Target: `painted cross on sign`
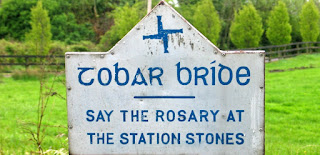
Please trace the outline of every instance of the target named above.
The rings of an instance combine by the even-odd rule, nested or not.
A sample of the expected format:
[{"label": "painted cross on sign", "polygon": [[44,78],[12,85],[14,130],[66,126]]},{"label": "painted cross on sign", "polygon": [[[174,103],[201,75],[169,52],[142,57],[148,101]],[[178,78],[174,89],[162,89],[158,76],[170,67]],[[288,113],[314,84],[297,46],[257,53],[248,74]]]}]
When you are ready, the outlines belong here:
[{"label": "painted cross on sign", "polygon": [[172,30],[170,29],[165,30],[163,29],[163,25],[161,19],[162,17],[161,16],[157,16],[158,26],[158,34],[153,35],[143,36],[143,40],[148,39],[162,39],[164,47],[164,53],[169,53],[167,47],[168,49],[168,34],[179,33],[183,33],[183,29]]}]

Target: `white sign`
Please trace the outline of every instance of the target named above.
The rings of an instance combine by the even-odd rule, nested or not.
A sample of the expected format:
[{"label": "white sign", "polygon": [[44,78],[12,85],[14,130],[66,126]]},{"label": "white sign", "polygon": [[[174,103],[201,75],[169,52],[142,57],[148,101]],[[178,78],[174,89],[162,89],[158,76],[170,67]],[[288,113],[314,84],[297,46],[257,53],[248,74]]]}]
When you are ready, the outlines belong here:
[{"label": "white sign", "polygon": [[209,41],[172,8],[166,3],[162,1],[143,19],[115,46],[109,52],[66,52],[66,68],[69,142],[70,154],[264,154],[264,51],[221,51]]}]

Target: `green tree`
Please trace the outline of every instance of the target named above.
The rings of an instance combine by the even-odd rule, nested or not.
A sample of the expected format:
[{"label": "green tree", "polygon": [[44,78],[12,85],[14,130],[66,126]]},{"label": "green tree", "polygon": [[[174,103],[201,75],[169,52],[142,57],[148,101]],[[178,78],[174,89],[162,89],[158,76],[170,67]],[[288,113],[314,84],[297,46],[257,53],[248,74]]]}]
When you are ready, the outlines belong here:
[{"label": "green tree", "polygon": [[146,8],[142,9],[141,10],[142,3],[137,3],[130,7],[128,3],[124,7],[119,7],[114,10],[112,15],[114,19],[114,24],[109,31],[108,30],[102,38],[101,37],[100,43],[99,45],[102,50],[108,50],[113,46],[133,28],[145,14],[146,12]]},{"label": "green tree", "polygon": [[68,44],[70,44],[85,40],[92,40],[94,37],[94,33],[93,31],[90,23],[78,24],[73,13],[69,13],[65,14],[65,13],[59,15],[53,16],[52,21],[51,19],[52,26],[51,30],[53,35],[52,39],[54,40],[58,40],[66,42]]},{"label": "green tree", "polygon": [[238,48],[242,48],[257,47],[259,44],[262,35],[264,30],[263,29],[262,20],[257,11],[252,4],[248,4],[243,6],[242,10],[235,14],[235,18],[230,28],[230,35],[232,43]]},{"label": "green tree", "polygon": [[26,39],[30,44],[32,48],[35,53],[33,54],[44,54],[44,55],[48,54],[50,46],[52,34],[51,33],[51,27],[50,20],[48,15],[48,11],[44,9],[42,5],[42,0],[38,1],[36,6],[31,9],[31,23],[30,21],[31,26],[31,30],[30,32],[26,34]]},{"label": "green tree", "polygon": [[302,40],[300,33],[299,22],[299,13],[301,12],[303,4],[305,3],[305,0],[282,0],[287,6],[289,14],[290,19],[290,23],[292,27],[292,34],[291,32],[292,41],[290,42],[301,42]]},{"label": "green tree", "polygon": [[319,11],[314,2],[312,1],[314,0],[310,0],[310,1],[305,3],[300,14],[300,31],[302,38],[304,42],[309,42],[309,41],[313,42],[317,41],[320,31],[320,26],[319,22],[320,18]]},{"label": "green tree", "polygon": [[183,5],[182,6],[179,2],[178,5],[179,3],[179,7],[175,7],[176,10],[188,21],[192,24],[193,24],[193,19],[194,11],[196,7],[196,5],[187,4]]},{"label": "green tree", "polygon": [[[67,40],[68,43],[86,39],[96,41],[113,25],[113,18],[104,18],[117,6],[123,6],[127,1],[131,5],[133,5],[135,0],[111,0],[109,1],[103,0],[46,0],[42,2],[44,7],[48,10],[51,21],[52,28],[56,30],[52,30],[53,40],[57,40],[57,36],[61,36],[65,34],[67,36],[73,36],[78,35],[75,37],[71,37],[60,40],[63,41]],[[0,8],[0,38],[8,38],[23,41],[26,35],[22,35],[31,30],[30,22],[31,12],[31,8],[37,4],[37,0],[4,0]],[[69,31],[55,31],[61,28],[64,30],[68,29]],[[92,36],[95,32],[97,36]]]},{"label": "green tree", "polygon": [[218,42],[219,36],[221,29],[221,25],[220,21],[219,16],[211,0],[201,0],[198,4],[197,2],[197,6],[194,12],[193,21],[193,25],[210,40],[213,44],[217,44]]},{"label": "green tree", "polygon": [[127,4],[130,6],[131,6],[138,0],[68,0],[70,4],[73,4],[70,6],[73,13],[74,13],[77,20],[77,21],[84,22],[95,20],[99,17],[102,16],[103,18],[104,13],[113,11],[117,7],[121,7]]},{"label": "green tree", "polygon": [[292,29],[290,24],[289,21],[289,16],[285,2],[279,1],[277,6],[275,6],[273,10],[272,10],[267,22],[268,26],[266,34],[268,39],[273,45],[277,45],[286,44],[290,43],[291,39],[291,33]]},{"label": "green tree", "polygon": [[12,38],[18,40],[24,40],[24,34],[29,31],[31,27],[29,23],[31,15],[30,14],[30,8],[36,4],[36,0],[19,1],[21,0],[6,0],[1,4],[0,13],[0,38]]},{"label": "green tree", "polygon": [[235,12],[241,8],[242,4],[244,4],[246,0],[213,0],[213,3],[220,16],[221,24],[222,26],[220,38],[220,48],[225,49],[230,49],[230,39],[229,34],[231,23],[232,22],[234,18]]}]

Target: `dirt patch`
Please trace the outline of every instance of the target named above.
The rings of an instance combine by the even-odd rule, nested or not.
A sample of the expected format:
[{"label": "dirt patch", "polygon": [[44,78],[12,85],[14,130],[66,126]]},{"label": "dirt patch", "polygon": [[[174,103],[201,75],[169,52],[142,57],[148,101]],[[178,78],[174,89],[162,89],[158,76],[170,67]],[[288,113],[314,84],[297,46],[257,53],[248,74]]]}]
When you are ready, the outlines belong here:
[{"label": "dirt patch", "polygon": [[285,70],[276,69],[274,70],[269,70],[270,73],[279,72],[284,72]]},{"label": "dirt patch", "polygon": [[302,70],[306,69],[317,68],[312,65],[309,66],[305,66],[292,68],[286,69],[287,70],[281,69],[269,70],[270,73],[283,72],[287,71]]}]

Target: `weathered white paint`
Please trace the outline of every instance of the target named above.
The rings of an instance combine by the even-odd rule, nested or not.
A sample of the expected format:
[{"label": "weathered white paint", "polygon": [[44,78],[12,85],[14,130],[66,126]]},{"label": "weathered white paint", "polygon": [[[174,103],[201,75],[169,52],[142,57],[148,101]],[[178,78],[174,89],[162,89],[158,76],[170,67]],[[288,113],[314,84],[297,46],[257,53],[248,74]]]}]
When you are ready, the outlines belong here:
[{"label": "weathered white paint", "polygon": [[[210,42],[172,8],[166,2],[161,2],[143,19],[115,46],[109,52],[66,52],[66,69],[69,139],[70,154],[264,154],[264,51],[221,51]],[[181,133],[181,139],[180,144],[156,144],[155,138],[151,144],[128,144],[124,145],[119,142],[121,133]],[[239,133],[245,133],[243,145],[209,144],[203,143],[186,144],[186,137],[187,133]],[[219,70],[219,63],[232,69],[234,78],[229,85],[221,85],[216,76],[216,85],[211,85],[211,71],[207,77],[208,86],[203,85],[201,78],[198,85],[194,85],[194,67],[204,67],[209,68],[216,67],[216,75]],[[171,111],[185,110],[189,115],[191,110],[195,111],[198,121],[184,122],[175,121],[171,122],[155,122],[156,110]],[[183,29],[183,33],[169,34],[168,53],[164,53],[163,41],[159,39],[143,39],[144,35],[157,34],[157,16],[162,16],[163,29]],[[126,117],[128,122],[123,122],[121,110],[142,110],[148,110],[147,118],[149,122],[130,122],[130,118]],[[113,111],[110,122],[87,122],[87,110],[102,110]],[[120,67],[125,67],[130,72],[130,79],[128,84],[124,86],[119,86],[115,83],[114,66],[118,62]],[[177,80],[176,65],[179,61],[182,67],[187,67],[191,69],[193,76],[190,85],[181,85]],[[113,144],[90,144],[90,138],[86,133],[113,133]],[[251,72],[249,84],[244,86],[237,84],[235,77],[235,71],[241,66],[247,66]],[[99,68],[108,67],[112,73],[112,82],[107,86],[100,86],[97,77]],[[134,96],[149,96],[152,95],[186,95],[195,96],[195,99],[134,99]],[[199,110],[219,110],[216,122],[199,122]],[[161,78],[162,86],[155,80],[152,87],[149,82],[149,67],[162,67],[164,72]],[[138,67],[140,68],[149,86],[140,85],[130,86]],[[242,115],[242,122],[226,122],[230,110],[246,110]],[[94,83],[89,86],[81,85],[78,80],[79,67],[91,67],[95,69],[84,73],[82,77],[83,82],[88,82],[94,77]],[[222,71],[222,77],[227,77],[227,73]],[[120,81],[124,81],[123,73]],[[235,119],[239,120],[235,112]],[[232,142],[236,142],[235,135]],[[102,73],[105,78],[106,72]],[[188,78],[183,75],[182,79]],[[103,77],[104,82],[108,81]],[[217,62],[209,64],[215,60]]]}]

